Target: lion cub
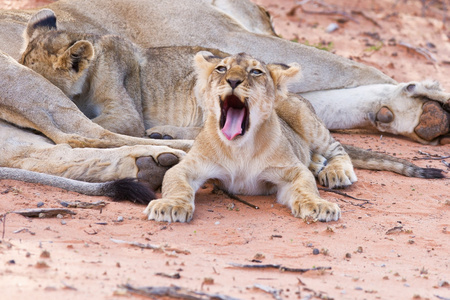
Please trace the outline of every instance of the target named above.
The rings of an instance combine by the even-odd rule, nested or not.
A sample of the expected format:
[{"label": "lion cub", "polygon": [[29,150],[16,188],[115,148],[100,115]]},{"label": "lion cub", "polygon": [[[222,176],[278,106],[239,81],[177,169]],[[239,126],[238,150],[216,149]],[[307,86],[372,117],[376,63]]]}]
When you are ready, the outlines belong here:
[{"label": "lion cub", "polygon": [[[310,217],[322,221],[334,221],[339,219],[341,213],[338,205],[320,198],[313,174],[308,170],[311,148],[316,148],[309,138],[320,140],[324,138],[330,143],[322,147],[328,155],[342,146],[330,138],[328,131],[318,119],[311,125],[305,125],[305,129],[310,130],[296,139],[291,138],[296,133],[280,119],[275,108],[281,105],[290,105],[292,95],[287,92],[288,83],[298,78],[300,69],[298,65],[265,64],[245,54],[240,54],[222,59],[214,56],[208,52],[200,52],[195,57],[195,65],[198,77],[196,91],[199,101],[203,101],[207,112],[206,121],[202,130],[195,140],[193,147],[182,161],[167,172],[163,180],[162,199],[152,201],[144,211],[148,218],[159,221],[173,221],[186,222],[192,219],[195,206],[194,201],[195,192],[207,179],[216,179],[230,192],[238,194],[256,195],[276,193],[278,202],[287,205],[295,216],[301,218]],[[338,169],[349,171],[348,184],[356,180],[349,158],[342,149],[341,157],[329,162]],[[306,116],[306,122],[311,122],[311,111],[305,106],[303,111],[293,110],[297,121]],[[301,140],[298,144],[292,140]]]}]

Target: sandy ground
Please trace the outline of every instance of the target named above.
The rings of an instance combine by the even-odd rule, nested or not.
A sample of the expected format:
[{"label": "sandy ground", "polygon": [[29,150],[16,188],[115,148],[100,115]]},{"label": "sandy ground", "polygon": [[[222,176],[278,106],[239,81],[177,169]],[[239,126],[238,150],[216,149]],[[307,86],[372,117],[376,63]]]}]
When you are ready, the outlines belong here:
[{"label": "sandy ground", "polygon": [[[26,218],[13,213],[7,214],[0,226],[2,236],[0,246],[0,299],[120,299],[137,296],[119,287],[126,284],[136,287],[163,287],[177,286],[211,295],[216,294],[242,299],[450,299],[450,179],[434,180],[412,179],[385,172],[357,170],[358,182],[343,192],[368,201],[361,201],[322,191],[323,198],[338,203],[344,213],[338,222],[308,224],[292,216],[287,208],[276,203],[273,197],[241,197],[259,206],[258,210],[224,196],[212,193],[210,185],[198,192],[194,219],[188,224],[168,224],[142,220],[143,206],[127,203],[115,203],[104,197],[88,197],[38,185],[4,180],[0,182],[1,214],[27,208],[62,208],[60,201],[104,201],[108,204],[102,210],[72,208],[76,215],[59,218]],[[444,87],[450,88],[450,68],[449,22],[444,27],[442,12],[437,5],[427,8],[423,17],[420,1],[387,0],[377,1],[321,1],[331,6],[305,5],[307,11],[336,11],[342,14],[325,15],[304,13],[299,8],[293,16],[286,16],[295,4],[291,1],[256,0],[272,12],[276,29],[284,37],[315,45],[332,43],[332,52],[378,67],[398,81],[418,80],[432,78],[441,81]],[[419,151],[441,156],[450,156],[450,146],[424,146],[401,138],[364,132],[348,132],[334,135],[342,142],[386,153],[411,160],[415,157],[424,157]],[[281,271],[277,269],[243,269],[229,263],[261,265],[274,264],[289,268],[325,268],[304,272]],[[400,46],[399,41],[427,49],[436,61]],[[415,161],[418,165],[447,169],[441,160],[424,159]],[[9,8],[32,4],[32,1],[0,1],[0,5]],[[115,242],[115,240],[158,246],[155,250]],[[340,28],[332,33],[324,32],[330,23],[338,23]],[[345,14],[353,19],[343,23],[338,22],[346,19]],[[271,288],[275,290],[272,294],[265,291]]]}]

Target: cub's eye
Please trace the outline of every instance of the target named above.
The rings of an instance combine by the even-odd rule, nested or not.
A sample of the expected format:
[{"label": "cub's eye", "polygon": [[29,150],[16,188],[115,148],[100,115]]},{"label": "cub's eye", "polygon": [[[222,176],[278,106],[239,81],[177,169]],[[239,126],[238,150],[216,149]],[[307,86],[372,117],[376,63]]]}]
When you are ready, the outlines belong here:
[{"label": "cub's eye", "polygon": [[225,73],[227,70],[228,69],[224,66],[218,66],[217,68],[216,66],[216,71],[219,73]]},{"label": "cub's eye", "polygon": [[254,76],[258,76],[263,74],[263,71],[262,71],[258,69],[252,69],[250,72],[250,74]]}]

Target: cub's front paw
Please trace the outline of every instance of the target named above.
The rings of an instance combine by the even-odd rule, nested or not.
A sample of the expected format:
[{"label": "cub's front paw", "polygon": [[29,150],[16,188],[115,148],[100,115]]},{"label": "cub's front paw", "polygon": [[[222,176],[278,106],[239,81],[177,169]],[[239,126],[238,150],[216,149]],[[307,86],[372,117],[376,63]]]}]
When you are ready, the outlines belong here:
[{"label": "cub's front paw", "polygon": [[319,183],[324,186],[331,188],[338,188],[348,186],[357,181],[357,178],[350,160],[350,158],[346,157],[340,158],[334,158],[319,172],[318,177]]},{"label": "cub's front paw", "polygon": [[186,201],[178,200],[164,199],[152,200],[147,207],[143,212],[148,218],[148,220],[162,221],[173,222],[189,222],[192,218],[194,210],[194,205]]},{"label": "cub's front paw", "polygon": [[299,200],[294,202],[292,206],[292,212],[295,216],[303,219],[308,218],[312,218],[316,220],[324,222],[333,221],[337,221],[341,215],[341,211],[338,205],[319,198],[313,200]]}]

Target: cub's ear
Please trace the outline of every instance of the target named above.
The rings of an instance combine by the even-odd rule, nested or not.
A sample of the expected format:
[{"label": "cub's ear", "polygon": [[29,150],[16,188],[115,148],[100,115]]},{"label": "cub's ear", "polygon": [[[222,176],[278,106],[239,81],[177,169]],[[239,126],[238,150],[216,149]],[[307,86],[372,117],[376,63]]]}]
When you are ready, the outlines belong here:
[{"label": "cub's ear", "polygon": [[81,72],[87,68],[94,57],[95,53],[93,45],[88,41],[84,40],[80,40],[75,43],[62,54],[58,58],[58,60],[54,63],[53,67],[56,69],[69,70],[67,71]]},{"label": "cub's ear", "polygon": [[288,65],[280,64],[271,64],[267,65],[267,67],[273,80],[275,86],[281,93],[285,94],[288,92],[288,88],[289,84],[293,82],[298,81],[302,78],[301,69],[300,65],[296,63],[292,63]]},{"label": "cub's ear", "polygon": [[24,36],[26,43],[32,39],[33,35],[39,33],[44,32],[50,30],[57,30],[56,19],[56,15],[52,10],[48,9],[42,9],[32,16],[28,23],[27,27],[25,31]]},{"label": "cub's ear", "polygon": [[207,79],[210,74],[211,74],[215,67],[222,59],[221,57],[218,57],[207,51],[200,51],[195,55],[194,60],[194,66],[200,80],[205,79]]}]

